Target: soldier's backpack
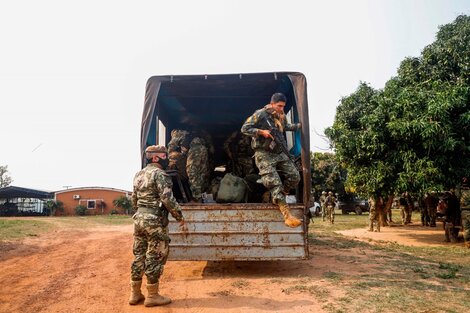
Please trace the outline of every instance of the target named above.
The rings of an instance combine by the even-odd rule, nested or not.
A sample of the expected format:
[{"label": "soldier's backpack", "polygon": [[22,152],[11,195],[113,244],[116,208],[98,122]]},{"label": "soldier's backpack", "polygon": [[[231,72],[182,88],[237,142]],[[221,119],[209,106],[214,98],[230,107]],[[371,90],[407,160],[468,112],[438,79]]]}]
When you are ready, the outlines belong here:
[{"label": "soldier's backpack", "polygon": [[228,202],[237,203],[245,201],[247,189],[245,181],[241,178],[234,175],[230,173],[227,173],[220,182],[219,188],[217,193],[216,202],[221,203],[230,203]]}]

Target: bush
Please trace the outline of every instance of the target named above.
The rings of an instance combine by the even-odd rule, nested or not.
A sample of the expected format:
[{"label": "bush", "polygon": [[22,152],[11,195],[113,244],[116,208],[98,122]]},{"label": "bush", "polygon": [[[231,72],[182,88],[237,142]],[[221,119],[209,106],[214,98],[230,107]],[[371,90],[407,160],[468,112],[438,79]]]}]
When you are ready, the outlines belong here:
[{"label": "bush", "polygon": [[115,209],[113,209],[112,211],[111,209],[110,215],[114,215],[119,214],[119,211]]},{"label": "bush", "polygon": [[77,215],[82,216],[86,215],[87,208],[83,205],[79,205],[75,207],[76,216]]}]

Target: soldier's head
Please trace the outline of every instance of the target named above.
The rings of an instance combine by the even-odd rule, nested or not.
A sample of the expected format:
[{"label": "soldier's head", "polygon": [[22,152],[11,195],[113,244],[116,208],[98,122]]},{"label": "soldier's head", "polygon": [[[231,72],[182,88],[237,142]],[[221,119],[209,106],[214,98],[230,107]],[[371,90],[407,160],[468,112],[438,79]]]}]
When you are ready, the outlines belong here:
[{"label": "soldier's head", "polygon": [[166,147],[161,145],[154,145],[147,147],[145,151],[145,156],[148,162],[151,163],[155,163],[159,164],[164,170],[168,165],[168,162],[167,151]]},{"label": "soldier's head", "polygon": [[287,100],[285,95],[281,93],[276,93],[272,95],[270,102],[271,107],[279,114],[283,114],[284,112],[284,108],[286,104]]},{"label": "soldier's head", "polygon": [[328,195],[333,196],[333,192],[331,190],[330,192],[329,190]]},{"label": "soldier's head", "polygon": [[326,191],[322,191],[322,195],[326,195],[328,193]]}]

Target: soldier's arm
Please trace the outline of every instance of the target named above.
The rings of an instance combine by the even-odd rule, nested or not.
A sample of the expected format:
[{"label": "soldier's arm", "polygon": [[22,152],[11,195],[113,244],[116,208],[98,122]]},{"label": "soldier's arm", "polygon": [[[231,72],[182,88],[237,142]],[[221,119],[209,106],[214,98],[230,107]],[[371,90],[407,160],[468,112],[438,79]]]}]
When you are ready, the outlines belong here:
[{"label": "soldier's arm", "polygon": [[135,185],[133,188],[133,192],[131,198],[132,207],[134,210],[135,212],[137,209],[137,189]]},{"label": "soldier's arm", "polygon": [[173,195],[172,190],[172,184],[171,177],[167,176],[163,171],[159,171],[159,172],[155,177],[157,185],[159,192],[160,199],[168,211],[177,221],[182,222],[183,218],[181,207],[176,200]]},{"label": "soldier's arm", "polygon": [[257,125],[259,118],[258,114],[255,112],[253,115],[248,118],[247,119],[242,126],[241,131],[243,134],[251,137],[255,137],[258,133],[259,129],[258,130]]},{"label": "soldier's arm", "polygon": [[301,128],[301,123],[296,123],[290,124],[292,123],[287,123],[287,122],[284,118],[284,124],[285,122],[284,129],[286,131],[296,131]]}]

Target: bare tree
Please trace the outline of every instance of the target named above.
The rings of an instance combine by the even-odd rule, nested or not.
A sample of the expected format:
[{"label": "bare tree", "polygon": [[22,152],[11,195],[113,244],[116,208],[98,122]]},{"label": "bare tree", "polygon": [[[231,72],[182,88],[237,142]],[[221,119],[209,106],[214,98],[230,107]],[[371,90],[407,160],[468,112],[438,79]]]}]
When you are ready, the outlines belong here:
[{"label": "bare tree", "polygon": [[6,187],[10,185],[13,180],[12,179],[8,174],[8,166],[0,166],[0,188]]}]

